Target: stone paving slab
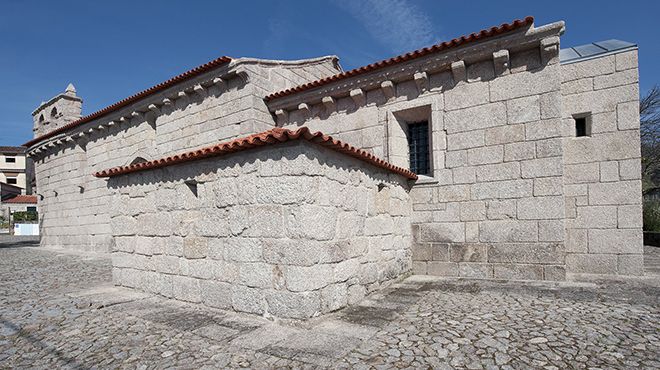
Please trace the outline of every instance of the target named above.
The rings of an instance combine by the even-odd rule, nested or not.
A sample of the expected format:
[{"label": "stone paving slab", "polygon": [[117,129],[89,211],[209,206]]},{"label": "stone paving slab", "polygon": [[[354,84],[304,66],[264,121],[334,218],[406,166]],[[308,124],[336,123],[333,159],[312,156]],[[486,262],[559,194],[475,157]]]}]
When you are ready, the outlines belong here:
[{"label": "stone paving slab", "polygon": [[0,368],[117,368],[140,369],[180,368],[184,369],[225,368],[461,368],[475,369],[660,368],[660,290],[654,280],[577,283],[528,283],[447,279],[415,276],[369,297],[360,304],[327,316],[303,322],[272,321],[266,318],[200,307],[111,286],[110,259],[103,255],[80,255],[36,248],[0,248]]}]

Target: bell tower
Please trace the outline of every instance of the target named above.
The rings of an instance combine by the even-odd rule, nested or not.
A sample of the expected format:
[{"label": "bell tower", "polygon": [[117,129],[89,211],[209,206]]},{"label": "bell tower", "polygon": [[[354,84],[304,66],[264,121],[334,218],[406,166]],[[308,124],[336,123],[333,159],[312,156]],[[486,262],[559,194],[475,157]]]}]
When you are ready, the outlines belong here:
[{"label": "bell tower", "polygon": [[46,102],[42,102],[39,107],[32,112],[33,120],[33,130],[35,138],[43,135],[80,118],[82,114],[82,99],[76,95],[76,90],[73,84],[69,84],[64,93],[57,95]]}]

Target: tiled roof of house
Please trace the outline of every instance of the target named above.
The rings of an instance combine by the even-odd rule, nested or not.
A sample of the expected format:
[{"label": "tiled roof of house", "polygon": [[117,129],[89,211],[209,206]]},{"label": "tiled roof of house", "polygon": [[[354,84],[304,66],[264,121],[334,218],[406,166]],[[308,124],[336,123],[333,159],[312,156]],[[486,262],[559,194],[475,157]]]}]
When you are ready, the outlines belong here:
[{"label": "tiled roof of house", "polygon": [[533,24],[534,19],[531,15],[521,20],[515,20],[510,23],[505,23],[501,25],[482,30],[478,32],[456,38],[450,41],[443,42],[388,59],[377,62],[361,67],[324,78],[271,94],[265,97],[267,101],[286,96],[314,88],[337,81],[379,69],[425,56],[430,54],[465,45],[477,41],[529,26]]},{"label": "tiled roof of house", "polygon": [[26,148],[22,147],[10,146],[0,146],[0,153],[11,154],[23,154],[26,152]]},{"label": "tiled roof of house", "polygon": [[37,197],[33,195],[17,195],[17,196],[4,201],[3,202],[3,203],[12,204],[37,204]]},{"label": "tiled roof of house", "polygon": [[311,133],[307,127],[302,127],[294,131],[282,128],[276,128],[260,133],[195,150],[159,159],[131,165],[116,167],[94,173],[95,177],[112,177],[129,173],[164,167],[181,163],[238,152],[264,146],[295,140],[306,140],[373,165],[403,176],[409,179],[417,179],[417,175],[406,169],[391,164],[362,149],[357,148],[319,132]]},{"label": "tiled roof of house", "polygon": [[24,147],[29,147],[45,139],[49,138],[73,128],[120,109],[129,105],[146,97],[161,91],[174,85],[192,78],[225,64],[231,62],[231,57],[223,56],[204,64],[196,67],[183,73],[124,99],[100,110],[63,126],[23,144]]}]

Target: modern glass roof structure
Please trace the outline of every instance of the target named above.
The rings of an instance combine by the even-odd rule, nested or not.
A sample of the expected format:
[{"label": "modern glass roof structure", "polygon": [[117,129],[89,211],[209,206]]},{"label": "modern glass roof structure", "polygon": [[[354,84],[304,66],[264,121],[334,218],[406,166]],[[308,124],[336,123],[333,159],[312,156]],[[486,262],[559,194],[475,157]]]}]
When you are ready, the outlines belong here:
[{"label": "modern glass roof structure", "polygon": [[627,50],[631,50],[637,48],[637,45],[629,42],[613,39],[564,49],[560,49],[560,61],[562,64],[566,64],[604,56],[608,54],[612,54]]}]

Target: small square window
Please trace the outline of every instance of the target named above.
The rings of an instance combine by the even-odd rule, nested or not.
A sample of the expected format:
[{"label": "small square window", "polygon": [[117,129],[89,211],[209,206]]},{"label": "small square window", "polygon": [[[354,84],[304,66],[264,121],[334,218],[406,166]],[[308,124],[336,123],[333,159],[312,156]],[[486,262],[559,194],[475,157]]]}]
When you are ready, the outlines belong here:
[{"label": "small square window", "polygon": [[408,123],[408,141],[409,147],[410,169],[413,172],[419,175],[430,175],[430,170],[429,129],[427,120],[423,122],[415,123]]},{"label": "small square window", "polygon": [[7,184],[17,184],[17,179],[15,178],[7,178]]},{"label": "small square window", "polygon": [[8,163],[14,163],[16,162],[16,158],[14,157],[5,157],[5,162]]},{"label": "small square window", "polygon": [[573,117],[575,124],[575,137],[586,137],[591,136],[591,119],[590,115],[586,114],[583,114],[574,116]]}]

